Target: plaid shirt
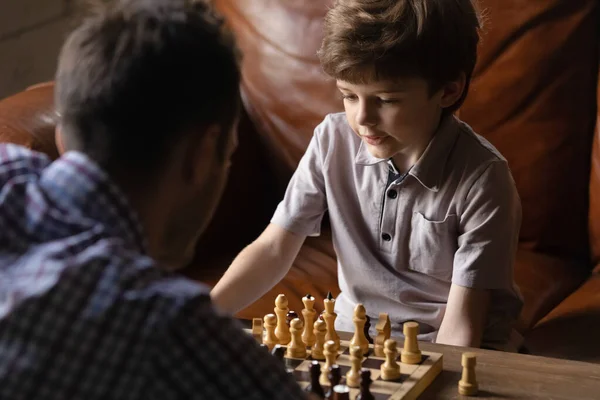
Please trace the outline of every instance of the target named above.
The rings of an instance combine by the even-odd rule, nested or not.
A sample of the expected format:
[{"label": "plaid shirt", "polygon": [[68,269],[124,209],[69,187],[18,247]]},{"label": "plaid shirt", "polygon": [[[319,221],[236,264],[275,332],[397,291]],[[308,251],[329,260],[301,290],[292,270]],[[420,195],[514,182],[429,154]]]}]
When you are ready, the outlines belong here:
[{"label": "plaid shirt", "polygon": [[208,289],[175,274],[160,270],[152,259],[147,256],[141,227],[120,191],[97,166],[81,153],[70,152],[53,163],[45,156],[11,144],[1,144],[0,150],[0,398],[14,400],[25,399],[270,399],[304,399],[304,393],[278,360],[259,347],[249,334],[243,332],[235,320],[217,314],[211,306]]}]

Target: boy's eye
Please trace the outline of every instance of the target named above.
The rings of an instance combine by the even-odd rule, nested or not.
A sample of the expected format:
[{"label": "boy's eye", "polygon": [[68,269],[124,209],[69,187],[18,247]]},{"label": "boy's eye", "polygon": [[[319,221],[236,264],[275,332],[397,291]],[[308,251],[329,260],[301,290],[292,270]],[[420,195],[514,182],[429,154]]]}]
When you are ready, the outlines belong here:
[{"label": "boy's eye", "polygon": [[396,103],[399,101],[396,99],[386,99],[380,98],[379,101],[384,104],[391,104]]},{"label": "boy's eye", "polygon": [[349,100],[352,101],[356,100],[356,96],[351,94],[342,94],[342,98],[345,100]]}]

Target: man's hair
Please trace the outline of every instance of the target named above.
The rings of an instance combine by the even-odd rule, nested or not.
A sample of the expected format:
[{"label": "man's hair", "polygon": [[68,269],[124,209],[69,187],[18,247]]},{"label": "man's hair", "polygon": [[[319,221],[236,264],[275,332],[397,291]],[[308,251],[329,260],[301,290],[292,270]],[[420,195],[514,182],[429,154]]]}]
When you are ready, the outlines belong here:
[{"label": "man's hair", "polygon": [[171,146],[179,141],[185,132],[201,133],[201,129],[217,122],[223,130],[218,143],[218,156],[223,160],[230,131],[236,120],[239,109],[239,56],[232,36],[224,27],[222,19],[211,9],[206,1],[178,0],[121,0],[109,7],[103,6],[71,33],[61,51],[56,79],[56,105],[61,117],[61,125],[68,147],[84,152],[108,170],[121,168],[158,169],[169,158]]},{"label": "man's hair", "polygon": [[462,72],[466,77],[466,86],[461,98],[446,111],[452,112],[459,108],[466,97],[471,77],[476,63],[480,24],[480,16],[472,0],[337,0],[334,6],[327,14],[324,25],[324,36],[319,55],[324,71],[333,78],[353,83],[366,83],[379,80],[390,80],[409,77],[420,77],[428,81],[432,95],[445,84],[459,78]]}]

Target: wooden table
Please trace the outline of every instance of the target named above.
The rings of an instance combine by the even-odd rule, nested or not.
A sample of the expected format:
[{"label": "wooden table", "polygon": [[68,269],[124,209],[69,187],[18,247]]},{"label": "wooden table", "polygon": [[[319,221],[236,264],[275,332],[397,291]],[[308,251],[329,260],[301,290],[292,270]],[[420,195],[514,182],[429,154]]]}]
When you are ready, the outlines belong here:
[{"label": "wooden table", "polygon": [[[600,400],[600,364],[590,363],[512,353],[418,342],[422,350],[444,353],[443,371],[418,399],[510,399],[595,400]],[[476,397],[459,396],[457,386],[462,374],[461,357],[464,352],[473,352],[477,354],[476,374],[480,392]],[[352,333],[338,331],[340,339],[351,340]],[[245,328],[250,328],[251,321],[241,321]],[[401,345],[403,341],[399,339],[397,344]]]},{"label": "wooden table", "polygon": [[[421,349],[443,353],[444,359],[442,372],[420,397],[420,399],[475,399],[475,397],[466,397],[458,394],[457,385],[462,373],[461,360],[462,352],[471,351],[477,354],[476,374],[479,387],[478,399],[579,399],[600,399],[600,364],[587,363],[496,351],[463,348],[459,347],[427,343],[420,343]],[[347,333],[339,333],[347,336],[352,337]]]}]

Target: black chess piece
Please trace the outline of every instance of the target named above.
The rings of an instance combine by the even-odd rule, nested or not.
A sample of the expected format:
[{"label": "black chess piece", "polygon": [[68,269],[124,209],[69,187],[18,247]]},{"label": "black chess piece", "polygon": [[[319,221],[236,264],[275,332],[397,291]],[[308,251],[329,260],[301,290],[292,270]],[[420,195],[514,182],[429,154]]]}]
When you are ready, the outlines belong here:
[{"label": "black chess piece", "polygon": [[371,325],[371,320],[369,316],[367,314],[366,317],[366,322],[364,326],[364,333],[367,340],[370,344],[372,344],[374,343],[372,338],[370,337],[369,332]]},{"label": "black chess piece", "polygon": [[298,314],[296,312],[291,310],[286,315],[286,322],[289,327],[291,322],[294,318],[299,318]]},{"label": "black chess piece", "polygon": [[361,372],[360,391],[355,400],[376,400],[370,390],[370,386],[372,382],[371,375],[371,371],[367,368],[361,368]]},{"label": "black chess piece", "polygon": [[332,400],[334,392],[333,389],[336,386],[340,384],[342,377],[341,369],[339,365],[335,364],[329,367],[328,376],[330,383],[330,387],[327,393],[325,399]]},{"label": "black chess piece", "polygon": [[307,392],[313,393],[319,396],[319,398],[325,398],[325,393],[319,381],[319,379],[321,372],[321,367],[319,361],[313,360],[310,365],[309,369],[310,375],[310,382],[306,389]]},{"label": "black chess piece", "polygon": [[340,384],[333,387],[333,400],[350,400],[350,390],[348,386],[344,384]]},{"label": "black chess piece", "polygon": [[276,344],[270,353],[274,356],[283,363],[284,363],[284,357],[286,350],[287,349],[283,346],[279,344]]}]

